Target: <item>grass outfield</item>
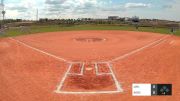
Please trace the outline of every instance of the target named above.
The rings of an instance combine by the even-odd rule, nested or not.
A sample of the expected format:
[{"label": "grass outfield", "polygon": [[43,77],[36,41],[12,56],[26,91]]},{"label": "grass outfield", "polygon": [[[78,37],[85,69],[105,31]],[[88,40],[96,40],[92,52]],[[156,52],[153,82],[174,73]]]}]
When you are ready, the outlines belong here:
[{"label": "grass outfield", "polygon": [[[66,26],[50,25],[48,26],[32,26],[28,28],[25,28],[22,32],[22,28],[12,28],[6,31],[5,34],[0,34],[1,37],[9,37],[23,35],[38,33],[44,32],[48,32],[63,31],[81,30],[122,30],[135,31],[152,32],[166,34],[171,34],[170,29],[166,28],[157,28],[153,29],[152,27],[140,27],[139,30],[136,30],[135,27],[131,26],[126,26],[110,25],[82,25]],[[180,36],[180,30],[177,30],[174,34],[178,36]]]}]

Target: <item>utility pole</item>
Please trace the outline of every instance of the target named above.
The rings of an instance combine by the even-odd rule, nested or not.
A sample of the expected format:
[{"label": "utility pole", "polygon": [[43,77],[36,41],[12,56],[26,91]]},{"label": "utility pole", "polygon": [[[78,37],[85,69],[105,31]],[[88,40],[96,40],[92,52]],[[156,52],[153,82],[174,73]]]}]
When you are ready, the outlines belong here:
[{"label": "utility pole", "polygon": [[3,29],[4,28],[4,24],[5,14],[6,13],[4,7],[4,0],[1,0],[0,8],[0,12],[2,15],[1,14],[2,20],[2,21],[0,25],[0,29]]},{"label": "utility pole", "polygon": [[36,21],[40,20],[39,19],[39,12],[37,8],[36,15]]},{"label": "utility pole", "polygon": [[3,21],[4,23],[5,16],[5,12],[6,14],[4,7],[4,0],[1,0],[2,12],[1,12],[3,17]]}]

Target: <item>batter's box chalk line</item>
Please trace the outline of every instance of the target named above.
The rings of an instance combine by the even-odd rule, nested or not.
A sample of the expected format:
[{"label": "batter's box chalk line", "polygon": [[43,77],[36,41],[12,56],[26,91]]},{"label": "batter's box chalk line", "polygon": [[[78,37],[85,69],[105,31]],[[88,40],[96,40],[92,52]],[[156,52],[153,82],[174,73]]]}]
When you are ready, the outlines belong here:
[{"label": "batter's box chalk line", "polygon": [[[111,77],[116,89],[109,90],[105,90],[89,91],[71,91],[67,90],[69,91],[63,90],[63,89],[65,82],[69,75],[70,76],[83,76],[84,74],[85,68],[85,64],[87,63],[83,62],[72,62],[71,64],[70,62],[68,68],[63,77],[58,85],[56,91],[55,89],[55,93],[64,94],[107,94],[118,93],[123,92],[123,89],[122,89],[120,84],[117,79],[112,69],[112,65],[110,63],[106,62],[89,63],[92,65],[94,65],[95,73],[96,76],[108,75],[111,76]],[[100,73],[98,69],[99,69],[99,66],[97,65],[106,65],[108,68],[109,72],[107,73]],[[78,65],[80,66],[79,73],[72,73],[70,72],[74,65]],[[88,69],[86,70],[90,70],[92,69]]]}]

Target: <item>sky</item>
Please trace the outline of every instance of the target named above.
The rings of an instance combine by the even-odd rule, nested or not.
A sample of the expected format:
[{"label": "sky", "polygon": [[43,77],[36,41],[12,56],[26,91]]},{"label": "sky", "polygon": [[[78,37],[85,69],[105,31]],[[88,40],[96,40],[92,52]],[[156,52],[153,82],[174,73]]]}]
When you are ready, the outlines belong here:
[{"label": "sky", "polygon": [[36,20],[37,10],[38,8],[38,12],[39,18],[55,18],[53,19],[62,18],[66,18],[64,19],[73,18],[106,18],[109,16],[115,16],[126,17],[139,16],[140,18],[157,19],[180,21],[180,0],[4,0],[4,2],[6,13],[6,19],[18,19],[16,18],[31,20]]}]

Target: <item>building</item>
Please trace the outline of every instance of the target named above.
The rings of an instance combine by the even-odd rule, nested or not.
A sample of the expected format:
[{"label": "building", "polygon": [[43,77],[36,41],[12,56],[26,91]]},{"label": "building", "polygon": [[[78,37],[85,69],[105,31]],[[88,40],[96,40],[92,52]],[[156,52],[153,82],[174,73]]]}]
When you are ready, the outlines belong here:
[{"label": "building", "polygon": [[119,16],[108,16],[108,20],[118,20],[119,18]]}]

